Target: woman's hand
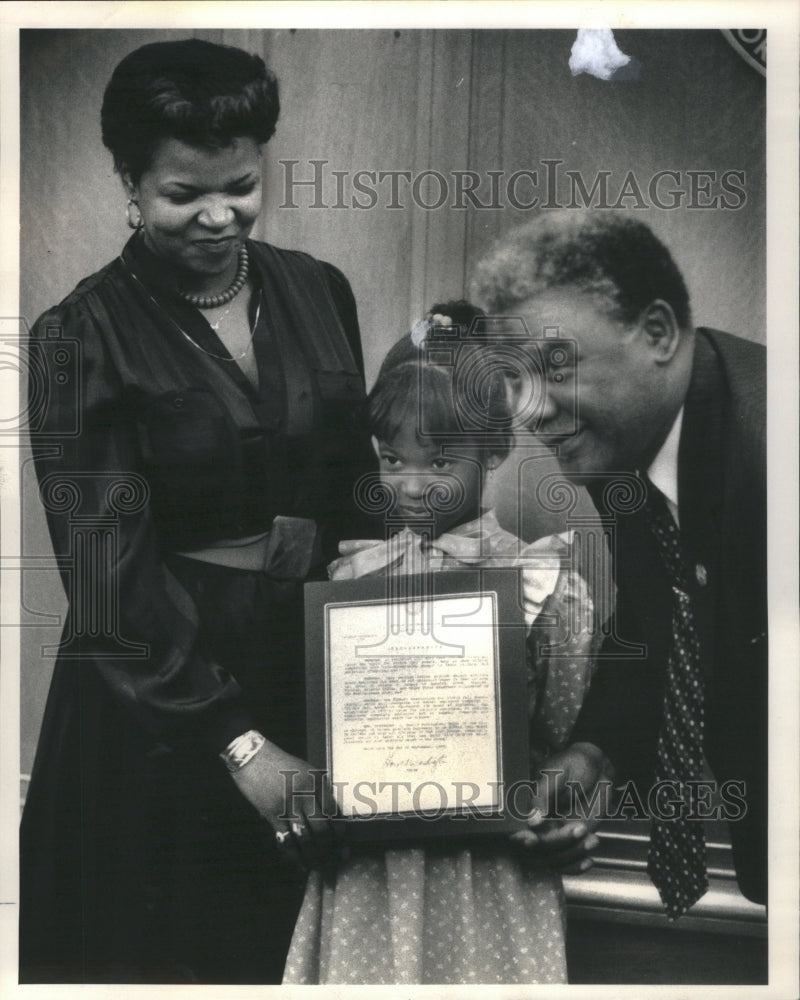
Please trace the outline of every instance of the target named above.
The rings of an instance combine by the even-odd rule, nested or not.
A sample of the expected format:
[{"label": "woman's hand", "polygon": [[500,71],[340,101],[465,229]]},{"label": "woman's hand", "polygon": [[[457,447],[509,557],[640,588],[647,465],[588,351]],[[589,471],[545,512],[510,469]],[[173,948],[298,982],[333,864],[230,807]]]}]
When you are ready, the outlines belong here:
[{"label": "woman's hand", "polygon": [[324,771],[312,768],[306,761],[285,752],[268,740],[248,762],[231,776],[241,792],[274,830],[279,848],[290,859],[306,868],[329,864],[342,855],[343,845],[329,820],[336,814],[337,808]]}]

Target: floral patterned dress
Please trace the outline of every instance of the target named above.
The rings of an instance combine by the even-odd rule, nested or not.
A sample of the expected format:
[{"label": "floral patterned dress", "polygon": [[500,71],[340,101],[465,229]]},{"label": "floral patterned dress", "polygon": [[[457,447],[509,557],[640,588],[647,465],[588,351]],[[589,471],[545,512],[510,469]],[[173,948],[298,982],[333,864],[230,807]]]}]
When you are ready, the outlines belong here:
[{"label": "floral patterned dress", "polygon": [[[554,871],[531,868],[511,848],[490,843],[361,849],[332,872],[311,872],[284,971],[284,984],[522,984],[566,982],[564,901],[560,876]],[[526,617],[530,627],[541,613],[557,614],[561,629],[571,622],[571,635],[561,634],[560,657],[549,654],[559,638],[549,629],[543,638],[531,627],[528,644],[529,709],[532,765],[566,744],[591,679],[600,637],[586,583],[571,566],[570,540],[563,536],[548,537],[528,546],[500,527],[493,511],[438,538],[428,558],[433,571],[469,566],[515,566],[521,571]],[[362,553],[338,561],[339,572],[348,559],[362,562],[353,575],[378,571],[403,573],[403,559],[390,559],[385,543],[378,543],[376,561],[384,566],[366,570]]]}]

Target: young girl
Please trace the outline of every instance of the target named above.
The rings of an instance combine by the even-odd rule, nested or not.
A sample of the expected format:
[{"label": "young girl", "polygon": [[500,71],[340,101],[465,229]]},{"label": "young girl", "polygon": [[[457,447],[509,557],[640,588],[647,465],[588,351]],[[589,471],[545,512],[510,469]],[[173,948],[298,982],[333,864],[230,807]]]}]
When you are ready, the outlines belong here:
[{"label": "young girl", "polygon": [[[474,404],[465,409],[458,367],[435,364],[425,336],[433,326],[460,326],[463,334],[478,311],[464,302],[435,306],[426,326],[419,324],[388,353],[366,406],[382,480],[397,498],[390,519],[399,531],[384,541],[341,542],[342,556],[328,568],[333,580],[380,573],[398,574],[472,566],[517,566],[522,575],[526,620],[531,626],[543,610],[571,624],[570,657],[547,657],[546,646],[559,638],[534,626],[529,633],[529,708],[532,764],[566,743],[590,680],[595,646],[592,606],[583,580],[569,566],[567,542],[556,537],[527,546],[500,526],[493,511],[484,506],[488,478],[509,452],[511,422],[502,372],[485,369]],[[564,936],[565,918],[560,875],[532,866],[509,841],[494,841],[393,847],[355,853],[332,872],[311,872],[286,965],[284,982],[305,984],[566,983]],[[451,498],[436,509],[435,496]]]}]

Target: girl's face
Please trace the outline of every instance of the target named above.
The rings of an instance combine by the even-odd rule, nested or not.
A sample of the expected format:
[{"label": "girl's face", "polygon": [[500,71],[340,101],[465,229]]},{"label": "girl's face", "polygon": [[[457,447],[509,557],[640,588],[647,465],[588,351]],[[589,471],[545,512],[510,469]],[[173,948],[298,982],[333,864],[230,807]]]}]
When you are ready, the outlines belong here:
[{"label": "girl's face", "polygon": [[249,234],[261,209],[261,154],[259,144],[251,137],[240,137],[221,148],[198,148],[173,138],[165,139],[157,146],[150,165],[136,185],[123,172],[123,178],[129,196],[137,201],[141,213],[146,243],[153,252],[183,273],[188,285],[194,288],[225,286],[235,274],[240,246]]},{"label": "girl's face", "polygon": [[[390,441],[379,441],[373,437],[373,445],[378,456],[381,480],[394,491],[396,503],[391,516],[416,531],[430,530],[434,538],[458,525],[479,517],[484,481],[484,471],[478,449],[473,446],[455,445],[447,449],[458,455],[444,455],[442,446],[431,442],[420,443],[414,430],[404,428]],[[498,464],[490,458],[490,465]]]}]

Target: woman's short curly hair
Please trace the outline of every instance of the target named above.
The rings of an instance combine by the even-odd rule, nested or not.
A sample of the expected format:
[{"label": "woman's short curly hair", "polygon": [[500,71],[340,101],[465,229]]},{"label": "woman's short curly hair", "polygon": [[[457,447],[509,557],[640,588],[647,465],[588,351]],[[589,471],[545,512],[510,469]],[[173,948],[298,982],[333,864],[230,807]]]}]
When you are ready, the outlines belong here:
[{"label": "woman's short curly hair", "polygon": [[127,169],[135,183],[149,167],[157,144],[165,138],[175,138],[196,146],[226,146],[236,137],[250,136],[260,144],[267,142],[274,133],[280,107],[277,81],[261,58],[238,49],[197,39],[150,43],[133,51],[118,64],[105,91],[101,114],[102,140],[112,154],[117,170]]},{"label": "woman's short curly hair", "polygon": [[668,249],[643,222],[621,213],[564,210],[541,213],[531,222],[500,238],[474,270],[471,293],[490,313],[507,314],[527,300],[548,288],[569,285],[604,296],[616,318],[625,323],[632,323],[651,302],[659,298],[669,303],[681,328],[688,329],[691,323],[689,297],[684,280]]}]

